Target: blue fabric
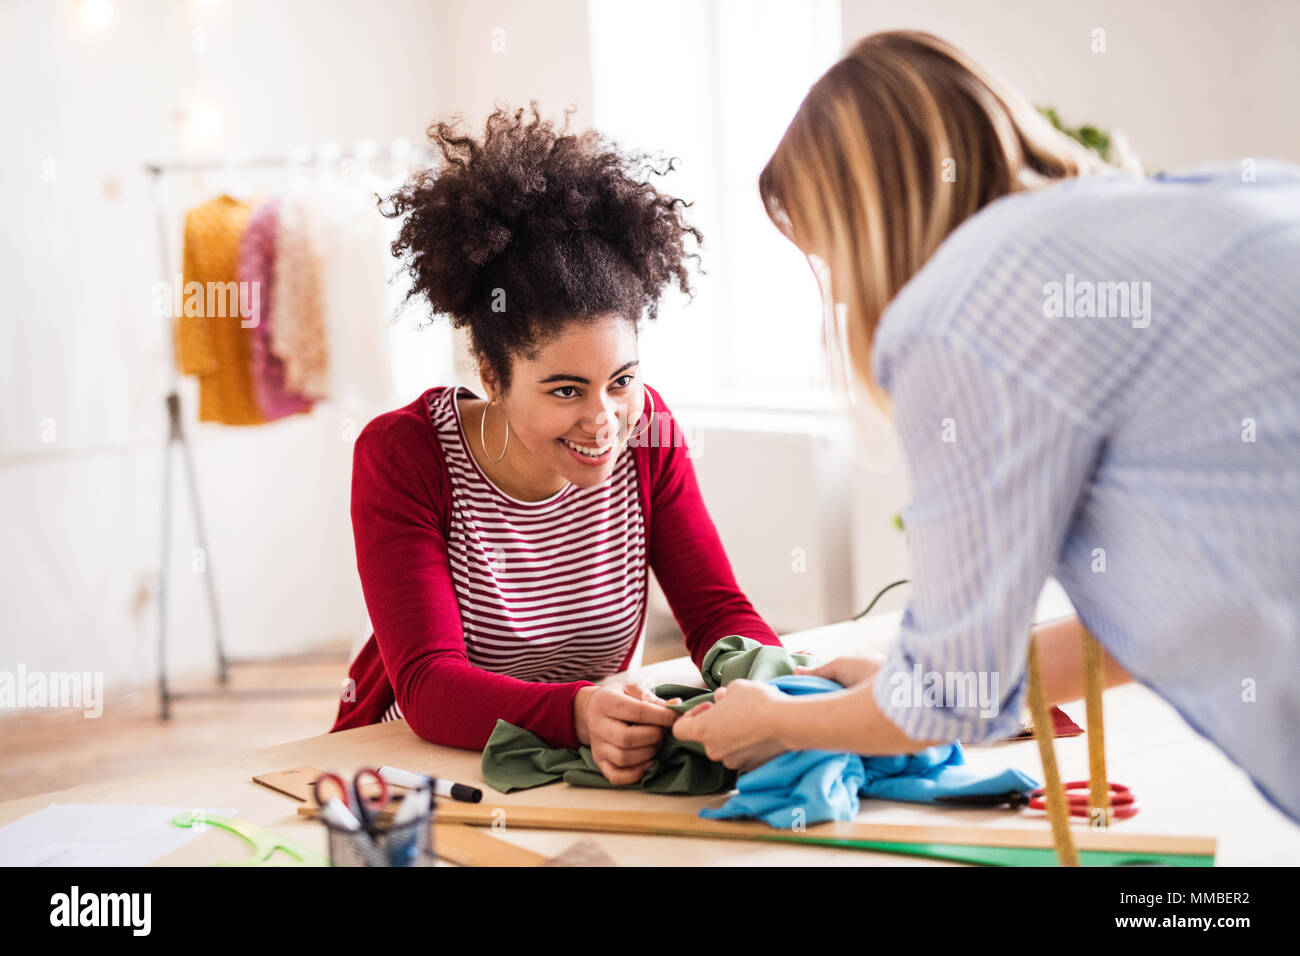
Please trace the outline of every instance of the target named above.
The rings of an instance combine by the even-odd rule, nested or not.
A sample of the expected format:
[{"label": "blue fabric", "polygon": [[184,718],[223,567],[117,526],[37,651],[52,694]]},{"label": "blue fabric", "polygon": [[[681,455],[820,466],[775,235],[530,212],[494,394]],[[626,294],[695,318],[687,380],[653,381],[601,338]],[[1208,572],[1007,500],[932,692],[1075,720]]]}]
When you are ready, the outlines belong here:
[{"label": "blue fabric", "polygon": [[[1039,787],[1038,781],[1013,768],[990,774],[964,765],[964,755],[960,743],[956,742],[905,755],[869,756],[822,750],[789,751],[738,777],[737,792],[721,808],[700,810],[700,817],[719,819],[756,818],[783,830],[798,822],[807,825],[834,820],[851,820],[857,815],[861,796],[915,802],[933,802],[936,797],[1001,794],[1014,790],[1024,793]],[[774,678],[770,683],[789,695],[807,695],[844,689],[839,683],[808,674]]]}]

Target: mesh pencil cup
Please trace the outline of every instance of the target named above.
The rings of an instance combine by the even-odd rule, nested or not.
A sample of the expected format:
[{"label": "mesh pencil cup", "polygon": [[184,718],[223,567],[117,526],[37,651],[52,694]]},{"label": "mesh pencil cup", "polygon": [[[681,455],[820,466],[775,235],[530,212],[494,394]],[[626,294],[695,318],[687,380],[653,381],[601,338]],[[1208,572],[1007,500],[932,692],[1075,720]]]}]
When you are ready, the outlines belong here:
[{"label": "mesh pencil cup", "polygon": [[[433,837],[433,803],[431,799],[427,810],[414,818],[398,824],[376,824],[369,832],[365,829],[348,830],[333,823],[325,817],[319,818],[327,829],[330,866],[347,867],[397,867],[434,866],[435,860]],[[405,795],[404,800],[415,800],[418,792],[412,789]]]}]

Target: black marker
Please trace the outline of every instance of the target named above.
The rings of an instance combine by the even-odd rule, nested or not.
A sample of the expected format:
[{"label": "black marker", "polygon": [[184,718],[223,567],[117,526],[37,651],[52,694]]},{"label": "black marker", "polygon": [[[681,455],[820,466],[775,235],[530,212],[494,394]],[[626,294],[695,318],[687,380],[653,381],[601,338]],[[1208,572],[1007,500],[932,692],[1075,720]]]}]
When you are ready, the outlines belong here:
[{"label": "black marker", "polygon": [[416,773],[397,768],[384,766],[378,769],[379,775],[389,784],[411,788],[431,785],[435,794],[463,802],[474,803],[482,802],[482,793],[480,789],[423,774]]}]

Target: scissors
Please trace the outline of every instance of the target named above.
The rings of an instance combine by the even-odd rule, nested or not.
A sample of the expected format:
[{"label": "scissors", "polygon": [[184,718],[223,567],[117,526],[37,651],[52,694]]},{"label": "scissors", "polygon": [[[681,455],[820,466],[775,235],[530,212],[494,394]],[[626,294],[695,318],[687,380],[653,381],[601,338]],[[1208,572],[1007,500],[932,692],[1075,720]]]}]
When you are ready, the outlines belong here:
[{"label": "scissors", "polygon": [[[1117,819],[1124,819],[1134,816],[1138,813],[1139,807],[1136,797],[1125,785],[1114,783],[1107,783],[1110,794],[1111,816]],[[1067,782],[1063,787],[1069,812],[1071,816],[1088,818],[1091,814],[1089,807],[1089,780]],[[1030,809],[1047,810],[1045,791],[1041,788],[1031,792],[1028,805]]]},{"label": "scissors", "polygon": [[[966,807],[978,807],[1046,810],[1045,790],[1039,788],[1027,794],[1016,790],[993,794],[946,796],[933,798],[936,804]],[[1108,784],[1112,794],[1110,815],[1118,820],[1135,816],[1139,808],[1135,795],[1125,786],[1118,784]],[[1064,785],[1069,812],[1076,817],[1089,817],[1088,796],[1089,781],[1075,781]],[[1070,793],[1079,789],[1083,793]]]},{"label": "scissors", "polygon": [[[374,768],[363,768],[354,775],[350,789],[338,774],[330,772],[324,773],[313,782],[313,794],[318,805],[324,807],[330,799],[338,798],[368,831],[374,829],[374,821],[389,801],[390,791],[387,783]],[[367,797],[362,784],[370,778],[378,785],[378,797]],[[338,789],[337,796],[329,792],[331,787]]]}]

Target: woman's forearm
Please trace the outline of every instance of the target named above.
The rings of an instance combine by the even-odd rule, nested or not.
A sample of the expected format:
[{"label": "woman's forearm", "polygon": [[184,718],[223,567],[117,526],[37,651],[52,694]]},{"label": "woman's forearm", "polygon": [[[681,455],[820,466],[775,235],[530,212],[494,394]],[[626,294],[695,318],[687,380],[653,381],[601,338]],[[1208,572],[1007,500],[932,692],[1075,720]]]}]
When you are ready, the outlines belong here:
[{"label": "woman's forearm", "polygon": [[942,741],[917,741],[907,736],[880,710],[873,696],[874,681],[867,681],[847,690],[824,694],[773,699],[769,721],[775,738],[788,750],[817,749],[879,755],[910,753],[937,744]]},{"label": "woman's forearm", "polygon": [[[1039,647],[1039,658],[1045,699],[1049,706],[1081,699],[1084,695],[1084,682],[1082,648],[1083,626],[1076,615],[1038,627],[1033,631]],[[1103,687],[1108,688],[1130,681],[1132,677],[1103,649]]]},{"label": "woman's forearm", "polygon": [[[948,741],[919,741],[909,737],[881,711],[873,695],[874,679],[845,690],[823,695],[775,698],[771,702],[768,714],[763,717],[773,736],[788,750],[821,749],[881,755],[909,753]],[[1034,633],[1039,645],[1044,692],[1049,705],[1080,699],[1084,693],[1082,657],[1082,625],[1076,616],[1035,629]],[[1104,687],[1110,687],[1132,680],[1126,671],[1104,651]]]}]

